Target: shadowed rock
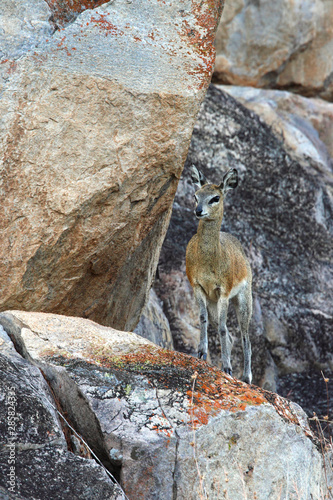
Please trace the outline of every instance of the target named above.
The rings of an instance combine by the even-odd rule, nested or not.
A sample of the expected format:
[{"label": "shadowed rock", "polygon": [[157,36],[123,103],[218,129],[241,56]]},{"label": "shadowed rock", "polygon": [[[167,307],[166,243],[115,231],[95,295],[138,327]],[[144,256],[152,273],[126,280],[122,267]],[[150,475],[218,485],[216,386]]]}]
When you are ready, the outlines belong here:
[{"label": "shadowed rock", "polygon": [[124,496],[120,489],[107,475],[101,466],[91,459],[84,459],[68,451],[69,435],[63,432],[64,429],[55,409],[57,404],[40,370],[24,359],[17,353],[7,335],[0,325],[0,440],[1,444],[0,455],[0,498],[5,500],[33,498],[37,500],[48,498],[69,500],[74,498],[106,500],[122,500]]},{"label": "shadowed rock", "polygon": [[[231,232],[241,241],[251,263],[254,277],[254,312],[251,327],[253,371],[255,383],[274,390],[278,378],[292,372],[299,373],[310,371],[331,370],[333,366],[333,324],[332,307],[333,297],[332,252],[333,246],[332,233],[333,207],[332,203],[333,177],[330,162],[319,162],[314,158],[288,153],[282,141],[263,120],[221,90],[211,85],[195,125],[188,157],[183,176],[178,188],[169,229],[162,249],[159,266],[159,279],[155,281],[154,287],[163,304],[164,311],[169,321],[176,349],[196,355],[199,338],[199,315],[185,273],[185,251],[187,243],[196,231],[196,222],[193,212],[193,188],[190,181],[189,165],[194,164],[210,179],[218,183],[229,168],[237,168],[240,178],[238,188],[226,198],[222,229]],[[234,374],[241,376],[242,357],[240,339],[236,336],[234,347]],[[211,336],[210,351],[212,363],[220,367],[220,347],[216,333]],[[233,332],[238,332],[234,318],[231,324]],[[326,391],[322,396],[326,399]]]}]

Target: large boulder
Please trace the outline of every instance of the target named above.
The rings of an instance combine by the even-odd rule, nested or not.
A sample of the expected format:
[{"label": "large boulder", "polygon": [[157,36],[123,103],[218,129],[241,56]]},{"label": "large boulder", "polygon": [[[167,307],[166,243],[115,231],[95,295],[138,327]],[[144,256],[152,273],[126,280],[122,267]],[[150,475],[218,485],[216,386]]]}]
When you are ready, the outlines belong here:
[{"label": "large boulder", "polygon": [[123,492],[106,473],[105,469],[91,459],[84,458],[73,453],[73,449],[69,451],[71,443],[68,431],[64,433],[65,428],[57,413],[59,402],[55,400],[41,371],[18,354],[5,331],[0,325],[0,440],[1,444],[0,455],[0,498],[6,500],[16,500],[32,498],[38,500],[49,498],[56,500],[69,500],[74,498],[104,500],[120,500],[124,498]]},{"label": "large boulder", "polygon": [[[332,254],[333,176],[327,148],[317,135],[315,142],[315,129],[308,124],[308,135],[304,135],[307,152],[314,149],[317,155],[301,154],[301,145],[283,144],[282,135],[276,135],[263,119],[218,88],[211,85],[195,126],[183,177],[179,184],[170,225],[159,262],[159,279],[155,280],[154,289],[163,303],[163,309],[169,321],[176,349],[196,355],[199,338],[199,314],[185,272],[185,251],[188,242],[196,230],[197,222],[193,213],[193,189],[188,168],[193,162],[212,182],[219,182],[227,169],[233,167],[238,169],[240,180],[238,187],[226,197],[222,228],[239,238],[251,262],[253,273],[254,312],[251,327],[253,372],[255,383],[275,391],[279,382],[286,376],[291,384],[286,392],[292,391],[292,373],[299,375],[298,384],[308,375],[319,381],[315,388],[317,399],[327,399],[324,381],[319,395],[318,388],[322,379],[321,370],[333,370],[333,320],[332,311],[333,293]],[[240,337],[236,320],[231,307],[229,319],[234,338],[233,359],[234,373],[238,378],[241,374],[243,361]],[[220,346],[217,333],[211,330],[209,337],[210,358],[213,364],[220,366]],[[294,130],[304,131],[306,120],[299,120],[299,130],[293,121]],[[310,388],[307,383],[302,391],[305,403]],[[290,132],[291,124],[285,118],[285,126]],[[253,98],[248,106],[254,106]]]},{"label": "large boulder", "polygon": [[[202,2],[186,0],[180,9],[176,3],[165,4],[156,0],[139,0],[132,4],[125,0],[107,3],[92,10],[83,10],[93,2],[50,2],[52,13],[44,1],[36,2],[31,10],[26,0],[6,1],[2,7],[6,28],[1,31],[2,45],[0,110],[1,122],[1,160],[0,203],[2,207],[0,261],[0,309],[11,308],[51,311],[83,316],[119,328],[132,329],[138,321],[154,276],[160,249],[168,224],[173,198],[186,156],[195,119],[211,75],[214,53],[213,40],[223,1]],[[67,14],[72,4],[73,16]]]},{"label": "large boulder", "polygon": [[245,497],[261,500],[297,495],[300,499],[317,498],[318,491],[324,497],[333,480],[326,453],[316,448],[319,444],[309,428],[304,414],[301,409],[276,395],[243,383],[197,359],[183,354],[162,349],[133,333],[121,332],[98,325],[88,320],[47,314],[10,311],[0,314],[0,322],[24,358],[41,369],[61,407],[76,429],[98,454],[107,448],[109,455],[109,461],[118,467],[121,484],[129,500],[171,499],[192,500],[199,498],[219,499],[223,497],[241,500]]},{"label": "large boulder", "polygon": [[221,83],[248,86],[289,89],[308,96],[319,95],[328,100],[333,100],[333,61],[332,57],[333,45],[332,23],[333,17],[333,4],[331,0],[304,1],[280,0],[273,2],[266,0],[258,2],[247,0],[234,0],[226,3],[216,39],[217,54],[214,78]]}]

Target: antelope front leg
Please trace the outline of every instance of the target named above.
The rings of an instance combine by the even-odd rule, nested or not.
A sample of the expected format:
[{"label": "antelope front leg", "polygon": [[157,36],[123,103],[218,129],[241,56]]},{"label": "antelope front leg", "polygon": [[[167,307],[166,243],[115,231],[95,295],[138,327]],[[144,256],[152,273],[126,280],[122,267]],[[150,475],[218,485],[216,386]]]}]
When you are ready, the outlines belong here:
[{"label": "antelope front leg", "polygon": [[199,308],[200,314],[200,341],[198,349],[198,359],[202,358],[203,360],[207,360],[208,344],[208,334],[207,336],[208,316],[206,299],[203,292],[200,288],[196,288],[194,294],[195,292],[195,297]]},{"label": "antelope front leg", "polygon": [[242,343],[244,355],[244,371],[242,379],[245,383],[251,384],[252,380],[251,361],[251,345],[248,332],[246,331],[242,336]]}]

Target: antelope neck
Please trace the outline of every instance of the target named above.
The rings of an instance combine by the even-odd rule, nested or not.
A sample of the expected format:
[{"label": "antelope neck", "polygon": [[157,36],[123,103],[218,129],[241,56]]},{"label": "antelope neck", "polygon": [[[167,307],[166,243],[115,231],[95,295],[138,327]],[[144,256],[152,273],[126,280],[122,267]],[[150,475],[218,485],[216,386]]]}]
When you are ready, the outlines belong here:
[{"label": "antelope neck", "polygon": [[217,219],[211,220],[200,220],[198,227],[197,234],[199,238],[201,249],[213,249],[213,247],[219,247],[220,242],[219,237],[220,230],[222,221],[222,216]]}]

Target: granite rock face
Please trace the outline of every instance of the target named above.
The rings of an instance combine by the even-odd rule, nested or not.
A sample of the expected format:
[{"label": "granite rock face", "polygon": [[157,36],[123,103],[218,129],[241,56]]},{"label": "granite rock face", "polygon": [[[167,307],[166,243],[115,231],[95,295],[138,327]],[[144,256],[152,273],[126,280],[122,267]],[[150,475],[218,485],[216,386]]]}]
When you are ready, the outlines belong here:
[{"label": "granite rock face", "polygon": [[103,469],[93,460],[85,459],[69,451],[61,423],[55,409],[57,404],[40,370],[18,354],[8,336],[0,326],[0,434],[1,449],[0,454],[0,499],[22,499],[31,498],[43,500],[47,498],[68,500],[75,498],[89,499],[94,498],[102,500],[109,498],[113,500],[125,499],[121,489],[112,482]]},{"label": "granite rock face", "polygon": [[203,496],[216,500],[222,497],[242,500],[244,496],[261,500],[283,497],[307,499],[324,497],[333,480],[328,461],[329,456],[318,451],[315,439],[300,408],[274,394],[238,381],[204,362],[183,354],[162,349],[134,334],[99,326],[92,321],[49,314],[10,311],[0,314],[0,321],[25,359],[42,370],[63,410],[77,430],[99,454],[104,446],[108,451],[110,460],[119,470],[121,484],[129,500],[143,500],[171,498],[194,500]]},{"label": "granite rock face", "polygon": [[308,98],[284,91],[259,89],[248,87],[224,86],[216,86],[231,95],[249,109],[253,110],[264,122],[270,126],[275,134],[283,140],[284,146],[293,157],[305,165],[311,158],[320,168],[330,172],[333,166],[333,104],[318,98]]},{"label": "granite rock face", "polygon": [[332,25],[333,17],[333,4],[331,0],[304,1],[280,0],[273,2],[266,0],[255,2],[248,0],[235,0],[226,4],[217,35],[216,42],[217,55],[214,78],[220,83],[247,86],[287,89],[308,96],[320,96],[327,100],[333,101],[333,61],[332,57],[333,43]]},{"label": "granite rock face", "polygon": [[[227,168],[236,167],[240,175],[239,186],[226,197],[222,229],[231,232],[240,240],[251,262],[254,278],[254,312],[251,325],[253,372],[255,383],[270,389],[276,389],[276,383],[280,377],[293,373],[299,374],[314,371],[333,369],[332,344],[333,321],[332,312],[333,290],[332,257],[333,175],[330,161],[318,161],[319,156],[300,155],[300,148],[292,151],[290,146],[286,147],[279,136],[257,115],[217,88],[211,86],[201,109],[194,131],[187,161],[177,193],[170,225],[159,262],[159,277],[154,286],[170,324],[176,349],[192,354],[196,354],[199,337],[199,315],[185,273],[185,251],[187,243],[196,231],[196,222],[193,212],[193,189],[188,168],[193,162],[212,182],[219,182]],[[242,352],[237,323],[231,309],[230,322],[235,340],[232,358],[235,376],[241,376]],[[215,331],[209,335],[211,362],[220,367],[220,345]],[[323,152],[326,145],[317,137]]]},{"label": "granite rock face", "polygon": [[[2,87],[0,102],[1,129],[0,146],[1,153],[0,202],[2,207],[0,261],[0,307],[50,311],[87,317],[119,328],[132,329],[138,321],[153,279],[161,246],[168,224],[173,198],[186,156],[195,119],[211,75],[214,58],[213,38],[222,8],[221,0],[201,2],[186,0],[181,9],[174,3],[155,0],[138,0],[134,4],[120,0],[78,13],[78,2],[48,2],[36,2],[31,12],[25,2],[17,0],[3,4],[3,16],[9,27],[0,34],[4,40],[1,65]],[[70,4],[74,12],[72,18],[67,16]],[[83,10],[92,5],[82,2]],[[19,34],[16,45],[11,42]]]}]

